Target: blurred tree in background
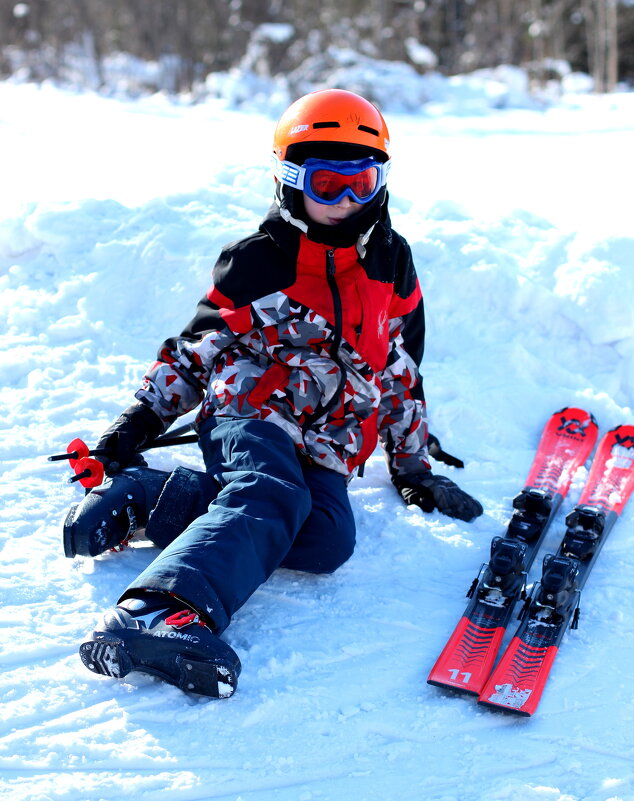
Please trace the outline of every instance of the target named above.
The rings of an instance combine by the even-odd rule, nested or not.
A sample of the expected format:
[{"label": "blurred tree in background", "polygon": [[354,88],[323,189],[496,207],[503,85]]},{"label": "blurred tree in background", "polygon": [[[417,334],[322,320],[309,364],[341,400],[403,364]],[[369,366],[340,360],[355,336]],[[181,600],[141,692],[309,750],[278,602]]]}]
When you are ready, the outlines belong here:
[{"label": "blurred tree in background", "polygon": [[377,0],[194,0],[0,0],[0,75],[5,77],[17,71],[30,79],[63,78],[70,60],[91,65],[90,85],[102,86],[104,58],[124,53],[153,64],[162,77],[162,89],[175,92],[189,90],[209,74],[246,67],[261,75],[286,75],[302,69],[309,60],[317,70],[328,53],[348,51],[372,58],[410,63],[420,73],[434,68],[446,76],[504,64],[527,67],[537,81],[566,63],[575,71],[591,73],[597,91],[609,91],[620,81],[634,84],[634,0]]}]

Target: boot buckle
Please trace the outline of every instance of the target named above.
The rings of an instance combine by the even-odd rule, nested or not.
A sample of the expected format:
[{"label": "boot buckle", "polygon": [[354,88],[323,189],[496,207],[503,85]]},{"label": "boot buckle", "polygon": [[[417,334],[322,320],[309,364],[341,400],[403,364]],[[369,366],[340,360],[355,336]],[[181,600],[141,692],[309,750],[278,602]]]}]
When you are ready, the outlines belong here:
[{"label": "boot buckle", "polygon": [[204,625],[200,620],[199,614],[188,609],[184,609],[165,618],[165,624],[175,628],[180,629],[192,624]]}]

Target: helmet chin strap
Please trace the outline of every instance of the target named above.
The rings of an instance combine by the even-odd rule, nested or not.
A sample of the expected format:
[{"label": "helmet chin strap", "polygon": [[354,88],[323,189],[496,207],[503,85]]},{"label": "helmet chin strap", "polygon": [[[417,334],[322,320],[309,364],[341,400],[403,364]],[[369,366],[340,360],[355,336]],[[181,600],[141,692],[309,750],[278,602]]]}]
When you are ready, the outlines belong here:
[{"label": "helmet chin strap", "polygon": [[286,192],[284,185],[276,179],[275,196],[275,201],[279,208],[282,219],[297,228],[303,233],[308,235],[308,224],[304,221],[293,216],[293,215],[286,202],[285,194],[290,194],[292,190],[286,188]]}]

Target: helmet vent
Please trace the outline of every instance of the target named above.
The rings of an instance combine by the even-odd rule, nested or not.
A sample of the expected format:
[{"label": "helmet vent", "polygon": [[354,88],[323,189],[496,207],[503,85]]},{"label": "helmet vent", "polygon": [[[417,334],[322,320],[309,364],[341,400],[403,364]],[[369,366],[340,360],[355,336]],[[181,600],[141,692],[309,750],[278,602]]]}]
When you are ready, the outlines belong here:
[{"label": "helmet vent", "polygon": [[379,132],[375,129],[368,126],[363,125],[359,125],[358,130],[372,134],[378,137],[379,136]]},{"label": "helmet vent", "polygon": [[337,128],[341,127],[339,122],[335,121],[331,121],[327,122],[316,122],[311,126],[315,129],[332,128]]}]

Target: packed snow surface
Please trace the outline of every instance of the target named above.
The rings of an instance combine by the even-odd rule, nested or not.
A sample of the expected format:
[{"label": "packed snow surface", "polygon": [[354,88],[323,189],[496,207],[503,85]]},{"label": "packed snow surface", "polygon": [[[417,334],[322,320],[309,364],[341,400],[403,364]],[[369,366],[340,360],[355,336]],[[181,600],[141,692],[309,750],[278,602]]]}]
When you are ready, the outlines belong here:
[{"label": "packed snow surface", "polygon": [[[386,112],[392,136],[394,165],[390,178],[392,222],[411,243],[426,301],[428,332],[423,366],[431,429],[467,465],[463,471],[436,465],[481,500],[486,513],[471,525],[404,506],[395,494],[379,451],[349,488],[359,530],[356,554],[333,576],[312,576],[281,570],[242,607],[225,635],[244,663],[238,692],[226,702],[198,698],[138,673],[124,682],[90,674],[79,661],[77,647],[99,616],[157,553],[146,540],[94,560],[63,557],[61,521],[82,490],[67,484],[68,468],[45,460],[78,436],[91,443],[130,401],[161,340],[180,331],[206,287],[220,245],[254,231],[273,197],[268,155],[275,119],[258,110],[232,110],[219,98],[196,105],[178,104],[158,95],[133,102],[31,85],[0,83],[2,194],[0,198],[0,363],[1,557],[0,798],[15,801],[203,801],[632,801],[634,797],[634,501],[614,529],[583,594],[580,628],[566,635],[536,716],[522,719],[479,707],[472,700],[426,685],[426,676],[465,606],[465,592],[509,516],[511,498],[522,488],[543,424],[555,409],[574,404],[595,413],[602,430],[634,420],[634,240],[632,226],[634,95],[566,96],[541,108],[495,108],[437,102],[414,113]],[[195,445],[152,452],[151,466],[202,465]],[[579,497],[587,466],[580,471],[543,551],[556,549],[564,515]]]}]

